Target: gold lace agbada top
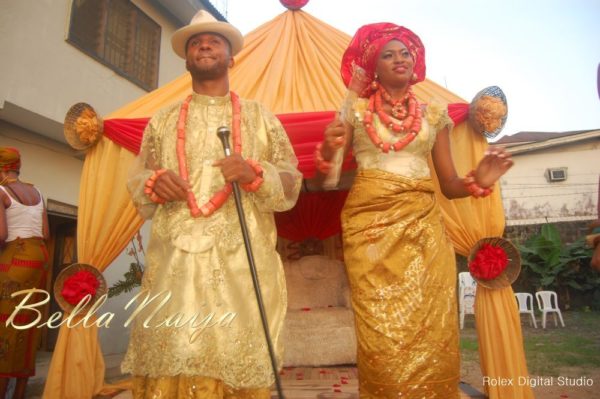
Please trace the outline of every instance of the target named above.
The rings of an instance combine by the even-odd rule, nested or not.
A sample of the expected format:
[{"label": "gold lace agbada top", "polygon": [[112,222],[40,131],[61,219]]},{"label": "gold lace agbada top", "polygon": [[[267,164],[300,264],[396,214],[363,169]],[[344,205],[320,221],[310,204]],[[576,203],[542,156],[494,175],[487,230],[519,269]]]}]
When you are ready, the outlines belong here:
[{"label": "gold lace agbada top", "polygon": [[[143,192],[144,183],[156,168],[165,168],[178,171],[176,151],[176,127],[180,103],[163,110],[153,117],[145,131],[140,154],[132,171],[128,185],[133,201],[142,215],[152,219],[152,231],[145,261],[146,267],[142,283],[142,292],[153,295],[164,293],[135,317],[129,346],[122,368],[131,374],[150,376],[200,375],[219,379],[233,387],[263,387],[272,384],[273,376],[259,314],[233,195],[210,217],[191,218],[186,201],[170,202],[163,205],[152,204]],[[287,304],[285,284],[281,261],[276,251],[276,229],[272,212],[290,209],[297,199],[302,179],[291,144],[279,121],[258,103],[241,99],[241,116],[242,156],[258,161],[264,170],[264,182],[256,193],[242,193],[242,199],[274,346],[281,361],[281,347],[279,338]],[[225,185],[220,168],[212,166],[215,161],[224,157],[222,145],[216,134],[218,126],[227,126],[231,129],[232,112],[230,96],[211,97],[194,94],[189,109],[186,130],[186,154],[191,186],[200,206]],[[190,321],[179,328],[159,324],[166,320]],[[163,307],[158,305],[168,292],[171,296]],[[144,327],[144,321],[159,307],[158,311]]]}]

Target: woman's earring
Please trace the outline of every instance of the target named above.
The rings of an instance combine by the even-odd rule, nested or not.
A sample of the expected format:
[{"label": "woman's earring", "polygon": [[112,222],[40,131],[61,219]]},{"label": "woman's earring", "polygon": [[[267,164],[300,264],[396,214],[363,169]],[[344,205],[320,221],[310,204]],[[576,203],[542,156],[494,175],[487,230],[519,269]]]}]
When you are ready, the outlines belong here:
[{"label": "woman's earring", "polygon": [[371,84],[371,88],[374,92],[375,91],[377,90],[379,85],[378,82],[378,76],[375,72],[374,79]]},{"label": "woman's earring", "polygon": [[418,78],[418,75],[415,73],[413,73],[411,78],[412,82],[416,82]]}]

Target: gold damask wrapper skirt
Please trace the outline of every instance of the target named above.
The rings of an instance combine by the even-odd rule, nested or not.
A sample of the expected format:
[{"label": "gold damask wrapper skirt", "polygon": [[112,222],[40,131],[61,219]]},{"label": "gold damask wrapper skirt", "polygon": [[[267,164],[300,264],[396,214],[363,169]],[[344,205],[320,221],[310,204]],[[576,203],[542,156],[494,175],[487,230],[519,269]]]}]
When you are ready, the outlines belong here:
[{"label": "gold damask wrapper skirt", "polygon": [[410,179],[379,170],[363,170],[358,173],[342,213],[344,256],[350,282],[358,343],[358,362],[360,398],[405,398],[450,399],[459,397],[459,348],[456,297],[456,269],[453,248],[446,235],[439,207],[436,202],[432,181]]}]

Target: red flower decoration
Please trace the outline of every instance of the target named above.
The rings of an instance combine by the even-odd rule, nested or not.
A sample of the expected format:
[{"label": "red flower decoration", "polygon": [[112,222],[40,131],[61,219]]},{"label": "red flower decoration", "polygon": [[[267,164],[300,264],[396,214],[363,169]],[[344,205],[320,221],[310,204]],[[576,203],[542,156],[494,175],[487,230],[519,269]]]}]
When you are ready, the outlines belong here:
[{"label": "red flower decoration", "polygon": [[61,292],[62,297],[71,305],[76,305],[88,294],[93,298],[96,294],[99,282],[95,275],[91,272],[86,270],[80,270],[66,279]]},{"label": "red flower decoration", "polygon": [[508,258],[504,249],[498,246],[494,246],[486,243],[481,245],[474,258],[470,263],[469,266],[470,273],[476,278],[484,280],[490,280],[495,278],[501,274],[505,269],[508,263]]},{"label": "red flower decoration", "polygon": [[290,10],[296,10],[300,9],[307,4],[309,0],[280,0],[280,3]]}]

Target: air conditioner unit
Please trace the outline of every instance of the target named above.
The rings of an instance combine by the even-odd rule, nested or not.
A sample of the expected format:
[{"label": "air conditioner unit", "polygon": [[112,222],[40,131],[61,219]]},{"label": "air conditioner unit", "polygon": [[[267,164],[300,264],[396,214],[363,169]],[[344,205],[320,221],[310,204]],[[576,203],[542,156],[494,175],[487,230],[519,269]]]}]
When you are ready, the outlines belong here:
[{"label": "air conditioner unit", "polygon": [[565,181],[567,178],[567,169],[566,167],[563,167],[559,168],[550,168],[546,169],[545,176],[548,182],[556,182]]}]

